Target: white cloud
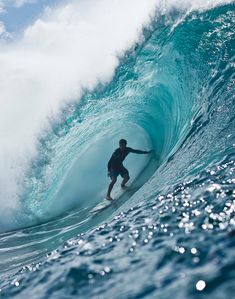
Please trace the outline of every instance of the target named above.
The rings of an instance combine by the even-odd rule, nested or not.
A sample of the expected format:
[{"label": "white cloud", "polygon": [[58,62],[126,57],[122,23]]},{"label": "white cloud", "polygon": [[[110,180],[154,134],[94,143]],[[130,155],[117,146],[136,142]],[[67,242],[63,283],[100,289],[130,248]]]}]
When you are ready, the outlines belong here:
[{"label": "white cloud", "polygon": [[12,0],[13,6],[18,7],[20,7],[24,5],[24,4],[33,3],[37,2],[37,0]]},{"label": "white cloud", "polygon": [[29,3],[33,3],[39,0],[0,0],[0,13],[6,12],[5,11],[7,7],[9,7],[13,6],[16,7],[20,7],[24,5],[25,4]]},{"label": "white cloud", "polygon": [[5,2],[6,1],[1,0],[3,1],[0,0],[0,13],[3,13],[4,12]]},{"label": "white cloud", "polygon": [[5,28],[4,23],[0,21],[0,36],[4,34],[6,32]]},{"label": "white cloud", "polygon": [[11,39],[12,37],[10,33],[6,31],[6,29],[4,24],[1,20],[0,22],[0,41],[5,41]]}]

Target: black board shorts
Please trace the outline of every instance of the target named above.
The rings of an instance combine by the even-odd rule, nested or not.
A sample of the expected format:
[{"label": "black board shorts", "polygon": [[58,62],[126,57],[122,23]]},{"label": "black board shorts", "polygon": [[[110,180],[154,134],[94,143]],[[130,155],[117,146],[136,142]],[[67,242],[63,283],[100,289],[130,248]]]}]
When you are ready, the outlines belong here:
[{"label": "black board shorts", "polygon": [[110,171],[109,174],[110,177],[115,177],[117,178],[120,174],[122,178],[123,178],[130,175],[129,174],[129,173],[127,169],[123,166],[120,167],[120,168],[113,170]]}]

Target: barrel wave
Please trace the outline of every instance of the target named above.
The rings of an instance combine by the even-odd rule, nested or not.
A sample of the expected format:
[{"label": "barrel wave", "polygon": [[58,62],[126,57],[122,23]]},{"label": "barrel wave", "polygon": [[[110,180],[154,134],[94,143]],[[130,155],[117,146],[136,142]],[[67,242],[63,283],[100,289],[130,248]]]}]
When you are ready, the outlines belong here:
[{"label": "barrel wave", "polygon": [[[2,230],[0,247],[2,258],[1,265],[3,278],[0,287],[5,297],[20,298],[27,293],[37,298],[153,298],[170,298],[173,294],[177,298],[230,298],[234,292],[234,231],[235,217],[234,192],[235,142],[234,133],[235,121],[234,98],[234,22],[235,18],[234,3],[229,1],[190,9],[174,6],[165,10],[157,8],[148,25],[144,27],[141,37],[119,59],[119,64],[110,83],[99,82],[93,90],[84,89],[80,100],[75,99],[62,107],[59,116],[51,122],[51,128],[42,134],[37,145],[37,154],[31,161],[24,178],[18,198],[18,204],[10,222],[1,220]],[[90,212],[105,197],[109,180],[107,176],[107,163],[120,138],[128,139],[128,146],[140,149],[154,149],[154,154],[146,156],[129,155],[125,163],[131,175],[130,188],[105,210],[95,215]],[[118,183],[114,192],[120,192]]]}]

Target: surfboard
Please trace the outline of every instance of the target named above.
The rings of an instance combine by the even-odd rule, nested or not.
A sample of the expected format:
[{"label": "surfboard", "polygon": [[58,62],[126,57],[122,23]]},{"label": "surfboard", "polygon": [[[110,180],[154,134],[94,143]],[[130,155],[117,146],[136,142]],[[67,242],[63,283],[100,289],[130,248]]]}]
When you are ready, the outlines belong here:
[{"label": "surfboard", "polygon": [[103,201],[102,201],[91,210],[91,213],[94,214],[99,212],[107,208],[111,205],[112,205],[112,204],[115,199],[114,199],[111,201],[110,201],[105,198],[104,197]]},{"label": "surfboard", "polygon": [[115,201],[123,195],[129,188],[128,186],[127,188],[121,189],[117,189],[117,188],[113,190],[112,195],[113,200],[111,201],[110,201],[105,198],[93,208],[90,212],[93,214],[95,214],[101,211],[102,211],[115,203]]}]

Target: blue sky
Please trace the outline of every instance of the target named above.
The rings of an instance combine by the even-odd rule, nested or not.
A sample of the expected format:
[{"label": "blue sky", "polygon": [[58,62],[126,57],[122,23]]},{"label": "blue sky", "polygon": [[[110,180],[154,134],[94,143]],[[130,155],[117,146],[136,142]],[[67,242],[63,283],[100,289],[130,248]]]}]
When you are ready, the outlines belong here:
[{"label": "blue sky", "polygon": [[11,33],[11,34],[15,33],[16,34],[22,31],[24,28],[33,23],[34,20],[38,18],[45,8],[46,6],[50,6],[50,7],[65,1],[59,0],[0,0],[0,21],[4,26],[7,32]]}]

